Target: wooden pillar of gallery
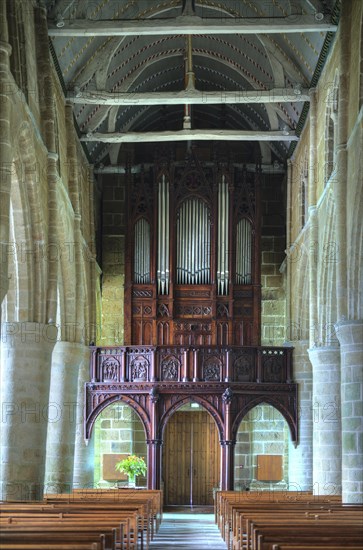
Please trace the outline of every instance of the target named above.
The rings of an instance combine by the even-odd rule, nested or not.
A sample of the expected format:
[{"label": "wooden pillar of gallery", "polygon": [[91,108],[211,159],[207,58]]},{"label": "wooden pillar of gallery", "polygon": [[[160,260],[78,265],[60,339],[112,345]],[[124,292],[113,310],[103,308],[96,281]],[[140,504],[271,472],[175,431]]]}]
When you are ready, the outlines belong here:
[{"label": "wooden pillar of gallery", "polygon": [[232,440],[222,440],[221,443],[221,490],[233,490],[234,484],[234,453],[236,441]]},{"label": "wooden pillar of gallery", "polygon": [[161,477],[161,449],[162,441],[158,439],[151,439],[147,441],[147,461],[148,465],[147,478],[147,488],[151,490],[160,489]]},{"label": "wooden pillar of gallery", "polygon": [[149,393],[150,409],[150,415],[151,425],[150,430],[151,438],[147,440],[148,463],[147,482],[148,489],[160,489],[161,471],[161,440],[157,439],[158,427],[158,422],[157,407],[160,397],[155,387],[153,387]]},{"label": "wooden pillar of gallery", "polygon": [[233,398],[233,392],[229,386],[225,391],[222,396],[224,407],[224,438],[221,442],[221,490],[232,490],[234,485],[234,455],[235,441],[231,437],[231,406]]}]

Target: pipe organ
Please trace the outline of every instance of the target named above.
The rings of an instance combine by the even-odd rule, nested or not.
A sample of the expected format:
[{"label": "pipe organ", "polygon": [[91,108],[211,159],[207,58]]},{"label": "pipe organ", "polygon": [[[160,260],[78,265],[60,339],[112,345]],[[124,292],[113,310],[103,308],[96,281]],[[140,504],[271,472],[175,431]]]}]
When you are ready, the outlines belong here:
[{"label": "pipe organ", "polygon": [[130,345],[165,345],[196,346],[225,345],[254,346],[260,344],[260,183],[261,173],[258,164],[253,172],[247,171],[246,166],[223,162],[201,164],[194,148],[185,162],[173,162],[164,157],[156,160],[153,170],[135,175],[128,171],[128,227],[126,251],[125,323],[125,344]]}]

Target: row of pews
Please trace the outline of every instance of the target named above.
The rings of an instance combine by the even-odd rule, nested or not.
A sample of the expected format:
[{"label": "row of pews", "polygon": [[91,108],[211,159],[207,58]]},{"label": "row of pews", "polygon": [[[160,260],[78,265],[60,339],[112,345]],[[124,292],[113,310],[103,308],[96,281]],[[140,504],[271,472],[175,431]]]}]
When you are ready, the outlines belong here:
[{"label": "row of pews", "polygon": [[0,511],[0,550],[148,550],[150,543],[158,529],[162,518],[163,501],[162,492],[157,490],[113,489],[78,489],[69,494],[46,494],[43,501],[25,502],[1,502]]},{"label": "row of pews", "polygon": [[215,519],[228,550],[309,550],[313,549],[330,550],[350,550],[363,549],[363,505],[342,504],[340,496],[313,495],[311,492],[275,491],[240,492],[236,491],[217,491],[215,495]]}]

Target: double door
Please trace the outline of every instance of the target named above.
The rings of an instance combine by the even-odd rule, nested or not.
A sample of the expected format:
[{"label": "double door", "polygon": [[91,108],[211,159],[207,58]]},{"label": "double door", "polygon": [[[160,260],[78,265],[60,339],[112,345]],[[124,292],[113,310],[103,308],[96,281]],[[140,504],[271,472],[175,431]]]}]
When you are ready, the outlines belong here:
[{"label": "double door", "polygon": [[192,411],[177,411],[170,419],[165,429],[163,452],[163,475],[165,504],[174,505],[213,505],[213,488],[218,487],[219,483],[220,448],[217,428],[213,419],[208,412],[202,410]]}]

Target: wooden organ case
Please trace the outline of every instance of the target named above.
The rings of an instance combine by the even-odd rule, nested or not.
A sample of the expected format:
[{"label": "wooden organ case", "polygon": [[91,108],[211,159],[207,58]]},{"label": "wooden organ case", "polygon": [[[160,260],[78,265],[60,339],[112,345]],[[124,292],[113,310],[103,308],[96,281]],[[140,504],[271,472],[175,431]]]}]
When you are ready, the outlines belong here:
[{"label": "wooden organ case", "polygon": [[247,171],[246,166],[225,162],[201,163],[193,148],[185,162],[172,162],[165,156],[156,160],[154,170],[133,175],[128,169],[128,233],[126,250],[125,325],[125,341],[127,345],[161,345],[204,346],[217,345],[258,346],[260,342],[261,287],[260,282],[260,168],[257,163],[254,171]]}]

